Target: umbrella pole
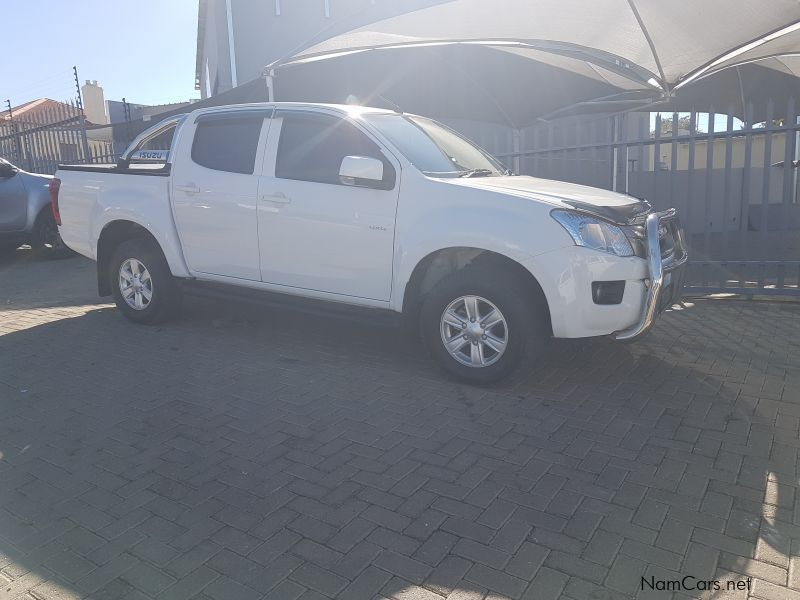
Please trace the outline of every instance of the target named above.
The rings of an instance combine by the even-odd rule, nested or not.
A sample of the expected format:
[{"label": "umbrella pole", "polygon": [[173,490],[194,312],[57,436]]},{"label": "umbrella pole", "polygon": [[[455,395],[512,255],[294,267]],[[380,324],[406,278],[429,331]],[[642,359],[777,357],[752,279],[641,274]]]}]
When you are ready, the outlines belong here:
[{"label": "umbrella pole", "polygon": [[618,140],[619,120],[619,115],[612,115],[612,143],[614,144],[612,147],[612,191],[618,192],[619,155],[619,147],[615,144]]},{"label": "umbrella pole", "polygon": [[274,88],[275,80],[275,69],[270,69],[266,75],[265,79],[267,88],[267,92],[268,102],[275,102],[275,92]]}]

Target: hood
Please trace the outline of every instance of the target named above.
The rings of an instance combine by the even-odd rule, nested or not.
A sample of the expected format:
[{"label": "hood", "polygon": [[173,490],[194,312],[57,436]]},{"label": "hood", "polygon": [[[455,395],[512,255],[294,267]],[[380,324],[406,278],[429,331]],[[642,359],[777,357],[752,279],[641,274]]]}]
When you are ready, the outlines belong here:
[{"label": "hood", "polygon": [[652,210],[648,202],[625,194],[572,183],[526,176],[493,177],[449,178],[439,180],[450,184],[496,192],[506,193],[548,203],[556,207],[579,210],[623,225]]}]

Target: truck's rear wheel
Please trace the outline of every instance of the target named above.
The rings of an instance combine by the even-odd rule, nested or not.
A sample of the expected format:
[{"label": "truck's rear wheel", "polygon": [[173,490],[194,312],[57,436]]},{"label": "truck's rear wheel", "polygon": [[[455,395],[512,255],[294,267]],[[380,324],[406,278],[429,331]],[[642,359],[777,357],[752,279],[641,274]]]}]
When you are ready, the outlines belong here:
[{"label": "truck's rear wheel", "polygon": [[543,325],[541,309],[525,288],[509,275],[493,272],[487,269],[469,267],[447,277],[437,284],[424,299],[420,316],[422,336],[431,354],[438,364],[451,374],[474,383],[488,383],[504,377],[518,366],[528,351],[540,349],[546,339],[546,329]]},{"label": "truck's rear wheel", "polygon": [[152,240],[145,238],[138,238],[122,242],[115,251],[111,261],[108,275],[112,292],[117,306],[126,318],[136,323],[151,324],[161,322],[173,316],[180,304],[180,293],[160,249]]}]

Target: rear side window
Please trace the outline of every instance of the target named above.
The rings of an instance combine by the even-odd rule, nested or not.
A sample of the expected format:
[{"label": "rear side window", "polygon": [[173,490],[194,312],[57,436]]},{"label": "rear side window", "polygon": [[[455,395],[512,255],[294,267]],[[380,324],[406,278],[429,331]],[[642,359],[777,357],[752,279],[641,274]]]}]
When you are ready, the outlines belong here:
[{"label": "rear side window", "polygon": [[144,140],[136,150],[159,151],[169,151],[171,147],[173,137],[176,129],[176,125],[172,125],[154,137]]},{"label": "rear side window", "polygon": [[253,174],[258,143],[263,122],[263,118],[250,118],[237,118],[208,120],[200,121],[197,125],[191,151],[192,160],[199,165],[214,170],[245,174]]},{"label": "rear side window", "polygon": [[395,182],[395,171],[393,166],[384,156],[377,145],[355,126],[346,120],[325,115],[289,114],[283,116],[276,165],[275,175],[279,178],[330,184],[341,184],[339,173],[342,161],[347,156],[361,156],[375,158],[382,161],[384,165],[384,176],[381,189],[393,189]]}]

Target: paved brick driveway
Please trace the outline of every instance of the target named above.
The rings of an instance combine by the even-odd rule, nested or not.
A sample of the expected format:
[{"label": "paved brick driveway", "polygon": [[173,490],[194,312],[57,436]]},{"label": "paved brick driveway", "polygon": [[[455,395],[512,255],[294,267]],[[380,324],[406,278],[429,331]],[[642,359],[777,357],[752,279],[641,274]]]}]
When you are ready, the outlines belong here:
[{"label": "paved brick driveway", "polygon": [[[665,316],[647,342],[622,347],[603,340],[555,345],[549,359],[502,386],[484,390],[447,381],[395,331],[249,307],[191,301],[180,321],[158,328],[133,326],[95,298],[92,264],[79,259],[44,263],[22,252],[0,262],[0,598],[189,598],[227,600],[262,598],[531,599],[671,598],[671,592],[641,590],[641,577],[719,579],[724,589],[674,597],[798,599],[800,591],[800,509],[797,501],[800,410],[800,306],[708,301]],[[752,591],[726,591],[727,582],[752,580]]]}]

